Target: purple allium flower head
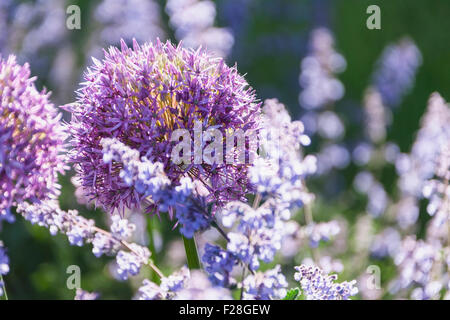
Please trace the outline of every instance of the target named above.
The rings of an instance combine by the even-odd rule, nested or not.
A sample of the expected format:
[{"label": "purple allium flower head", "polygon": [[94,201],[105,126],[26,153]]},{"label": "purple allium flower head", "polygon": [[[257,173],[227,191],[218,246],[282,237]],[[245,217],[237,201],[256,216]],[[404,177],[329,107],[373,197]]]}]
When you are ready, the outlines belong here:
[{"label": "purple allium flower head", "polygon": [[[223,61],[200,49],[196,51],[179,46],[175,47],[169,42],[163,43],[159,41],[139,46],[135,40],[131,49],[122,41],[121,50],[111,46],[102,62],[94,59],[94,64],[85,74],[85,80],[78,92],[78,102],[67,108],[74,114],[70,127],[73,137],[73,151],[71,159],[76,165],[85,192],[104,206],[111,209],[138,206],[144,196],[134,192],[134,186],[126,185],[119,175],[121,168],[119,163],[106,164],[103,160],[101,140],[105,138],[115,138],[124,144],[138,151],[141,157],[145,156],[149,161],[162,163],[166,174],[172,183],[179,184],[180,179],[187,176],[202,183],[209,192],[209,199],[221,203],[230,200],[244,200],[243,196],[251,186],[247,177],[248,164],[211,163],[175,164],[171,159],[172,150],[178,142],[171,142],[172,133],[177,129],[185,129],[194,137],[194,123],[201,123],[202,131],[212,127],[220,130],[224,137],[231,131],[240,129],[246,132],[258,130],[259,107],[253,91],[235,67],[228,67]],[[209,146],[202,143],[202,148]]]},{"label": "purple allium flower head", "polygon": [[32,201],[42,200],[59,194],[59,186],[57,182],[57,173],[63,173],[65,167],[60,154],[63,150],[63,143],[66,136],[59,121],[60,115],[48,99],[50,95],[44,91],[38,92],[34,85],[35,77],[31,78],[28,63],[22,66],[17,64],[14,56],[10,56],[6,61],[0,57],[0,191],[0,212],[25,200]]}]

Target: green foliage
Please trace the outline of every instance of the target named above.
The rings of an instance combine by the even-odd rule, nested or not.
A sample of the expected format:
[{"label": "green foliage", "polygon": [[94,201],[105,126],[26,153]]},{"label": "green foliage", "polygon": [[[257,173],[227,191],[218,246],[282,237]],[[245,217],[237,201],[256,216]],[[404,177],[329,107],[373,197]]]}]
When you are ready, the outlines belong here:
[{"label": "green foliage", "polygon": [[289,290],[286,295],[282,300],[296,300],[299,295],[300,291],[299,288],[293,288]]}]

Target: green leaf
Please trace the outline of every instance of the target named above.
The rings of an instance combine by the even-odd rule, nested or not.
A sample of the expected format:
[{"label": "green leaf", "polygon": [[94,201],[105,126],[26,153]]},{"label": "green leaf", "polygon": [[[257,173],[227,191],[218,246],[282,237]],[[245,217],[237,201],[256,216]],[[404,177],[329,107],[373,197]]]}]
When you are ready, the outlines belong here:
[{"label": "green leaf", "polygon": [[300,292],[299,288],[293,288],[289,290],[286,295],[282,300],[295,300],[299,294]]}]

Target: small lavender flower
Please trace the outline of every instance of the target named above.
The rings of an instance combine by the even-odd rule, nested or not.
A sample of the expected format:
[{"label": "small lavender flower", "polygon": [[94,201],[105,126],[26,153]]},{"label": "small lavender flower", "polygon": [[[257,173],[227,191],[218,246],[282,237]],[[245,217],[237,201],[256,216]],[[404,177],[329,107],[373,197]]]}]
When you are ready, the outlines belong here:
[{"label": "small lavender flower", "polygon": [[144,156],[152,163],[162,163],[165,173],[172,183],[177,184],[183,176],[189,176],[204,183],[211,200],[220,204],[230,200],[241,200],[249,188],[247,173],[248,164],[236,164],[210,165],[205,163],[184,165],[174,163],[171,158],[174,143],[170,139],[174,129],[186,129],[194,136],[194,124],[198,122],[206,129],[213,123],[223,134],[240,129],[250,133],[258,129],[259,105],[255,99],[254,93],[243,77],[238,74],[236,69],[228,67],[222,60],[205,52],[175,47],[169,42],[163,44],[159,41],[140,46],[135,41],[131,50],[123,41],[121,50],[113,47],[106,52],[104,61],[94,60],[94,64],[85,75],[85,81],[79,91],[78,103],[68,106],[73,115],[70,129],[73,135],[71,160],[75,163],[85,191],[106,208],[133,207],[138,206],[143,198],[134,192],[137,187],[129,184],[129,172],[121,170],[120,164],[108,163],[109,158],[103,159],[101,142],[103,138],[117,137],[119,141],[138,151],[140,158]]},{"label": "small lavender flower", "polygon": [[[237,222],[237,227],[236,231],[228,233],[229,242],[227,244],[227,250],[241,261],[248,265],[250,269],[254,270],[258,269],[260,264],[259,260],[266,262],[271,262],[274,258],[275,254],[281,247],[281,243],[283,236],[283,223],[281,219],[280,214],[273,202],[269,201],[267,207],[261,207],[255,210],[246,205],[244,213]],[[232,203],[227,207],[232,210],[236,205]],[[224,216],[228,216],[225,212]]]},{"label": "small lavender flower", "polygon": [[339,169],[344,169],[349,165],[351,158],[350,154],[348,150],[344,145],[336,143],[328,143],[324,145],[316,156],[317,158],[317,175],[324,175],[329,172],[334,168]]},{"label": "small lavender flower", "polygon": [[86,219],[78,214],[79,213],[75,210],[64,211],[60,209],[56,200],[50,200],[48,201],[44,201],[38,204],[29,204],[25,202],[18,205],[17,212],[22,215],[25,219],[34,224],[47,228],[53,236],[59,232],[72,235],[74,239],[73,243],[76,243],[75,239],[94,236],[93,226],[95,221]]},{"label": "small lavender flower", "polygon": [[253,271],[258,269],[261,261],[268,263],[273,260],[277,251],[281,249],[282,242],[286,234],[285,223],[291,216],[290,210],[301,206],[306,202],[311,201],[312,197],[307,191],[304,185],[304,178],[315,170],[315,159],[311,157],[302,158],[301,145],[309,143],[309,138],[303,134],[303,126],[301,122],[292,121],[284,106],[276,100],[272,99],[265,102],[263,107],[262,128],[263,133],[260,143],[262,155],[256,159],[249,171],[250,181],[255,184],[259,197],[263,204],[254,208],[242,202],[229,202],[220,212],[223,226],[232,230],[227,234],[226,250],[207,245],[203,259],[207,266],[207,270],[213,282],[219,284],[229,284],[231,280],[229,276],[234,266],[241,262]]},{"label": "small lavender flower", "polygon": [[160,300],[164,299],[165,295],[165,294],[158,285],[151,281],[147,279],[144,279],[141,286],[139,288],[136,297],[137,300]]},{"label": "small lavender flower", "polygon": [[327,275],[319,267],[302,265],[294,268],[298,271],[294,276],[295,280],[299,281],[304,294],[308,300],[347,300],[352,296],[357,294],[358,290],[355,286],[356,282],[355,280],[348,282],[336,283],[337,275]]},{"label": "small lavender flower", "polygon": [[[18,205],[17,212],[27,220],[34,224],[48,228],[51,234],[56,235],[59,231],[68,237],[70,244],[74,245],[81,246],[87,243],[92,243],[93,247],[92,251],[95,256],[99,257],[104,254],[109,255],[117,254],[116,259],[118,267],[118,273],[121,279],[126,279],[130,276],[138,274],[143,264],[147,264],[150,256],[148,249],[134,243],[128,243],[123,240],[120,234],[117,233],[117,229],[112,233],[96,227],[93,220],[89,220],[79,215],[76,210],[64,211],[60,209],[58,203],[54,200],[44,201],[38,204],[31,204],[24,202]],[[122,247],[126,247],[128,251],[121,250],[117,251]]]},{"label": "small lavender flower", "polygon": [[63,143],[65,136],[59,121],[61,116],[48,100],[49,94],[44,91],[38,92],[34,84],[35,78],[31,78],[28,64],[21,66],[17,64],[14,56],[10,56],[6,61],[0,57],[0,90],[2,98],[0,102],[0,187],[2,191],[0,195],[0,211],[2,217],[9,217],[8,208],[26,200],[33,201],[40,200],[58,195],[60,187],[57,181],[57,175],[64,172],[65,167],[60,154],[63,150]]},{"label": "small lavender flower", "polygon": [[271,196],[277,199],[288,207],[301,207],[303,203],[309,201],[311,197],[306,191],[302,181],[307,176],[315,172],[316,168],[315,158],[310,156],[302,158],[301,149],[301,145],[308,145],[310,142],[309,138],[304,134],[304,128],[302,123],[298,121],[292,121],[284,105],[275,99],[270,99],[265,101],[263,108],[262,125],[260,147],[262,151],[263,155],[255,160],[249,171],[250,180],[256,187],[256,191],[264,197]]},{"label": "small lavender flower", "polygon": [[4,246],[2,241],[0,241],[0,275],[5,275],[10,271],[9,262],[9,258],[7,254],[6,255],[6,250]]},{"label": "small lavender flower", "polygon": [[91,293],[81,289],[77,289],[76,292],[76,296],[75,294],[74,300],[97,300],[99,297],[99,293],[95,292],[93,292]]},{"label": "small lavender flower", "polygon": [[176,295],[178,291],[182,290],[186,285],[189,280],[190,275],[188,267],[183,266],[180,270],[174,273],[168,277],[161,278],[161,282],[160,286],[154,283],[147,279],[144,280],[141,287],[138,289],[138,293],[135,299],[142,300],[169,300],[173,299]]},{"label": "small lavender flower", "polygon": [[[440,170],[442,162],[441,159],[446,159],[445,152],[443,158],[441,157],[442,151],[449,147],[450,135],[450,130],[448,124],[450,120],[450,109],[448,105],[438,93],[433,93],[430,98],[428,104],[427,109],[421,120],[421,126],[418,132],[410,154],[399,154],[395,163],[397,171],[400,177],[397,183],[402,195],[397,207],[397,220],[402,228],[407,228],[416,222],[419,215],[419,200],[422,198],[431,198],[427,210],[432,213],[439,207],[439,198],[433,191],[433,182],[429,182]],[[444,221],[446,218],[446,214],[441,214],[440,216]],[[444,166],[444,173],[448,171],[448,167]]]},{"label": "small lavender flower", "polygon": [[235,281],[231,277],[231,273],[234,267],[237,263],[237,259],[233,254],[228,251],[224,250],[217,246],[208,243],[205,245],[204,254],[202,260],[205,266],[205,271],[209,274],[209,278],[212,283],[217,286],[227,287]]},{"label": "small lavender flower", "polygon": [[318,259],[317,264],[315,264],[312,258],[306,258],[302,260],[302,264],[305,265],[310,266],[314,266],[316,265],[326,273],[328,274],[329,273],[334,272],[339,273],[343,271],[344,267],[341,260],[336,259],[336,260],[329,256],[322,256]]},{"label": "small lavender flower", "polygon": [[168,277],[161,279],[161,285],[159,286],[147,279],[143,281],[143,285],[139,289],[136,298],[140,300],[231,300],[230,292],[226,289],[218,287],[214,287],[203,272],[196,270],[190,272],[185,266],[182,269]]},{"label": "small lavender flower", "polygon": [[322,241],[329,241],[333,237],[337,235],[340,231],[339,225],[337,221],[328,221],[330,222],[325,222],[313,224],[306,226],[304,231],[308,235],[310,247],[314,248],[318,247],[319,243]]},{"label": "small lavender flower", "polygon": [[112,253],[110,252],[117,252],[120,247],[120,245],[116,239],[110,237],[110,236],[100,233],[96,233],[93,240],[92,241],[92,246],[93,246],[92,250],[93,254],[97,257],[99,257],[103,255],[108,255]]},{"label": "small lavender flower", "polygon": [[387,128],[391,121],[392,116],[389,109],[386,108],[383,103],[383,99],[380,93],[376,89],[371,87],[372,88],[367,89],[364,96],[364,105],[365,117],[366,133],[369,138],[373,143],[377,143],[382,141],[386,138],[386,134]]},{"label": "small lavender flower", "polygon": [[140,270],[143,265],[147,263],[150,256],[150,252],[147,248],[140,246],[136,244],[131,244],[130,247],[131,252],[128,252],[121,250],[117,253],[116,259],[117,267],[117,272],[119,276],[122,280],[125,280],[132,276],[139,274]]},{"label": "small lavender flower", "polygon": [[433,264],[438,259],[439,249],[441,249],[421,240],[417,240],[413,237],[408,237],[403,240],[400,248],[394,259],[394,261],[399,270],[398,276],[391,285],[391,292],[395,293],[399,290],[407,288],[414,284],[418,284],[424,286],[431,281],[431,276]]},{"label": "small lavender flower", "polygon": [[190,278],[187,282],[184,288],[177,292],[177,294],[174,299],[177,300],[231,300],[232,298],[230,293],[228,289],[213,286],[204,273],[198,270],[195,270],[191,272]]},{"label": "small lavender flower", "polygon": [[174,273],[168,277],[165,277],[161,279],[161,289],[167,292],[177,292],[181,290],[189,279],[190,277],[189,269],[185,266],[183,266],[180,270]]},{"label": "small lavender flower", "polygon": [[281,299],[286,296],[286,288],[288,285],[286,280],[284,276],[281,272],[281,268],[278,264],[275,268],[268,270],[263,273],[259,272],[253,275],[246,277],[243,283],[244,289],[244,299],[253,300],[272,300]]},{"label": "small lavender flower", "polygon": [[358,191],[367,195],[368,197],[368,201],[366,209],[369,214],[374,217],[378,217],[384,213],[387,207],[389,200],[389,198],[383,186],[380,182],[376,181],[374,176],[370,172],[366,171],[361,171],[356,176],[353,183],[355,187]]},{"label": "small lavender flower", "polygon": [[316,109],[324,107],[325,105],[341,99],[344,93],[344,88],[341,82],[334,77],[334,74],[344,71],[346,67],[346,61],[341,55],[334,50],[334,37],[328,29],[324,28],[314,29],[311,35],[311,39],[310,43],[311,51],[310,55],[304,58],[301,63],[301,72],[299,80],[300,84],[303,89],[299,97],[299,101],[301,106],[307,109]]},{"label": "small lavender flower", "polygon": [[441,151],[447,144],[450,139],[450,130],[448,124],[450,120],[450,108],[448,104],[438,93],[433,93],[430,97],[426,111],[421,120],[421,126],[417,134],[417,137],[412,147],[411,155],[399,157],[396,167],[398,172],[401,177],[399,184],[400,189],[405,193],[421,197],[424,182],[432,178],[436,171],[437,160]]},{"label": "small lavender flower", "polygon": [[417,70],[422,63],[422,56],[419,50],[413,41],[408,38],[403,38],[397,43],[389,45],[383,52],[378,62],[378,68],[373,76],[373,81],[378,91],[381,95],[384,104],[394,107],[400,103],[403,97],[412,87],[414,83]]},{"label": "small lavender flower", "polygon": [[135,190],[134,195],[136,199],[144,199],[151,204],[146,208],[154,210],[158,213],[161,211],[168,211],[172,217],[172,213],[176,211],[176,217],[181,225],[180,231],[185,237],[192,238],[196,231],[209,227],[211,218],[205,209],[207,205],[205,198],[199,195],[192,180],[187,177],[180,178],[179,184],[174,187],[164,171],[161,163],[152,163],[145,157],[138,158],[139,154],[137,150],[128,147],[116,139],[105,138],[101,142],[103,149],[103,161],[111,165],[113,161],[122,166],[119,176],[127,186],[134,186]]},{"label": "small lavender flower", "polygon": [[11,212],[10,208],[5,208],[7,209],[0,209],[0,226],[1,228],[1,223],[2,221],[6,221],[10,223],[12,223],[15,221],[15,217]]},{"label": "small lavender flower", "polygon": [[184,236],[191,239],[196,231],[205,229],[210,226],[211,219],[205,214],[205,210],[203,208],[199,208],[187,202],[185,206],[181,204],[176,206],[176,217],[181,225],[180,231]]},{"label": "small lavender flower", "polygon": [[109,45],[113,45],[117,44],[117,39],[123,38],[126,42],[131,42],[134,37],[139,41],[151,41],[164,35],[161,25],[160,8],[157,1],[121,0],[102,0],[99,5],[95,8],[94,14],[94,18],[100,25],[100,42]]},{"label": "small lavender flower", "polygon": [[375,237],[372,243],[370,250],[373,257],[380,259],[386,257],[394,257],[400,247],[401,243],[401,237],[398,231],[394,228],[388,227]]},{"label": "small lavender flower", "polygon": [[0,280],[0,297],[2,297],[4,293],[3,286],[4,288],[4,282]]},{"label": "small lavender flower", "polygon": [[166,9],[170,19],[170,24],[175,30],[175,35],[178,40],[182,40],[184,45],[188,47],[196,48],[203,46],[219,56],[226,57],[230,52],[234,43],[234,38],[232,33],[227,29],[214,27],[214,23],[216,15],[216,7],[214,2],[209,0],[167,0]]},{"label": "small lavender flower", "polygon": [[414,225],[417,221],[419,216],[419,211],[420,211],[418,202],[416,198],[412,196],[407,195],[402,197],[396,205],[396,220],[398,224],[401,229],[407,229]]},{"label": "small lavender flower", "polygon": [[[65,26],[65,9],[64,4],[56,0],[39,0],[32,2],[15,2],[13,3],[8,0],[5,7],[6,11],[3,18],[5,22],[5,27],[7,34],[4,45],[0,49],[0,53],[10,52],[16,52],[20,61],[33,61],[33,68],[40,71],[47,71],[51,69],[52,65],[52,55],[57,54],[66,35],[67,29]],[[0,6],[4,6],[3,2]]]},{"label": "small lavender flower", "polygon": [[439,299],[440,297],[440,292],[443,288],[443,284],[439,281],[432,281],[428,283],[427,283],[425,287],[423,288],[416,288],[412,291],[411,296],[412,299],[419,300],[424,300]]},{"label": "small lavender flower", "polygon": [[128,220],[123,218],[118,215],[114,215],[111,217],[112,223],[110,227],[111,233],[116,237],[120,239],[126,240],[130,238],[135,230],[136,226],[128,221]]}]

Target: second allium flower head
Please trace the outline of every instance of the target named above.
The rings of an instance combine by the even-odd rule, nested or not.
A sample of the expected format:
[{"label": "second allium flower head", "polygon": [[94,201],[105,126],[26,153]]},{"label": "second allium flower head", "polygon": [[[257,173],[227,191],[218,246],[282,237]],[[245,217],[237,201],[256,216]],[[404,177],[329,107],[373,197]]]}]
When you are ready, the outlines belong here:
[{"label": "second allium flower head", "polygon": [[39,93],[34,84],[35,78],[30,76],[29,64],[22,65],[17,64],[14,56],[9,56],[8,60],[0,58],[0,212],[0,220],[7,219],[9,208],[25,201],[35,202],[47,198],[59,195],[59,186],[57,182],[57,174],[63,172],[65,168],[61,154],[66,136],[59,121],[61,117],[57,110],[49,100],[49,93],[43,91]]},{"label": "second allium flower head", "polygon": [[171,153],[175,143],[171,141],[171,135],[175,129],[187,129],[193,137],[194,123],[200,122],[204,130],[210,127],[218,128],[224,136],[230,131],[236,130],[253,131],[257,129],[260,110],[253,91],[234,67],[228,67],[222,59],[213,57],[201,49],[196,51],[179,46],[175,47],[169,42],[163,43],[159,41],[139,46],[135,40],[131,50],[122,40],[120,49],[112,47],[106,52],[103,61],[94,60],[94,65],[85,74],[85,80],[78,92],[78,102],[70,107],[73,117],[69,127],[73,136],[73,150],[71,158],[76,165],[86,195],[108,209],[139,206],[143,196],[124,183],[119,175],[120,163],[107,164],[103,162],[101,139],[111,137],[136,150],[153,162],[161,162],[167,175],[176,186],[184,175],[202,183],[209,192],[210,199],[219,203],[228,200],[241,200],[250,187],[247,177],[247,164],[205,164],[177,165],[171,161]]}]

